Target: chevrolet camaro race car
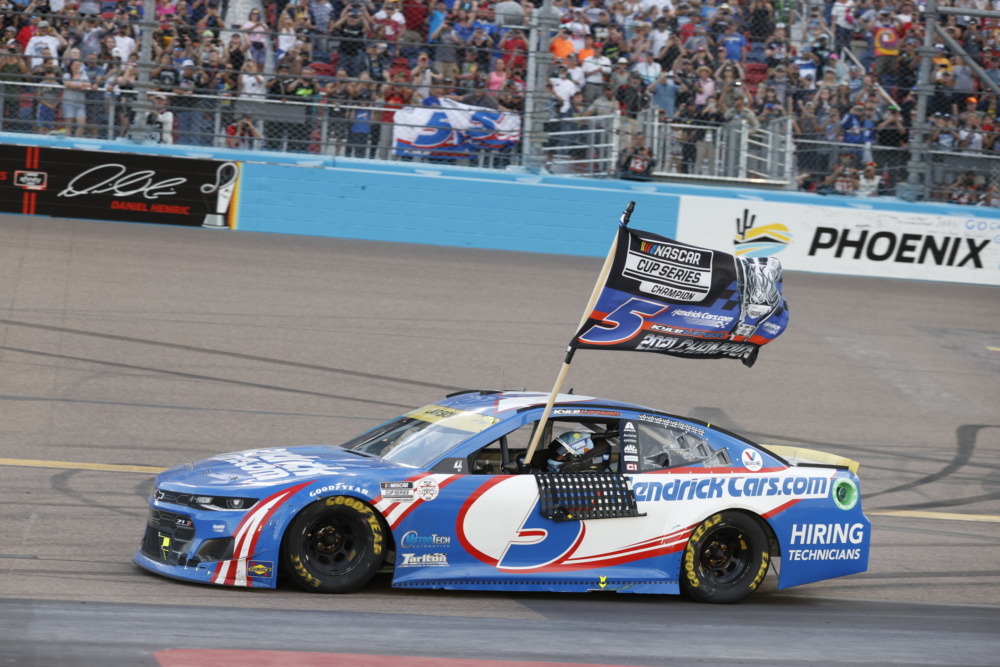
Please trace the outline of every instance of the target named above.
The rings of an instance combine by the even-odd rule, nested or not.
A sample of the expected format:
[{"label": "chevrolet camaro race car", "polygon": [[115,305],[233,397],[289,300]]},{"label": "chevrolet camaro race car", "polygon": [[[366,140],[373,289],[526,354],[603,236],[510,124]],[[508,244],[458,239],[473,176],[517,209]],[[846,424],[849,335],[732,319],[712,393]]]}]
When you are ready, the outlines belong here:
[{"label": "chevrolet camaro race car", "polygon": [[760,445],[709,424],[621,402],[560,393],[531,460],[524,460],[548,396],[537,393],[477,391],[457,393],[372,429],[344,444],[261,449],[221,455],[167,470],[157,477],[145,533],[133,560],[143,568],[175,579],[231,586],[274,588],[280,575],[307,591],[342,594],[365,585],[378,571],[391,571],[395,587],[516,591],[682,593],[702,602],[732,603],[757,590],[772,563],[777,569],[779,589],[867,570],[871,524],[862,512],[855,461],[810,450]]}]

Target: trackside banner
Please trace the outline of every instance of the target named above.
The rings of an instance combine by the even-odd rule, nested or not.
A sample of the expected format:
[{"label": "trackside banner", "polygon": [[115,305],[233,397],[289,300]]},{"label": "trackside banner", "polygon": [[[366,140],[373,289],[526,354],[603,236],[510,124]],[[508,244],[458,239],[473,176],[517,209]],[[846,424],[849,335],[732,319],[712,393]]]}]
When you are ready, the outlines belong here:
[{"label": "trackside banner", "polygon": [[58,217],[226,228],[235,226],[235,204],[241,170],[237,163],[212,160],[27,146],[2,146],[0,150],[0,212],[46,215]]},{"label": "trackside banner", "polygon": [[623,227],[619,228],[613,265],[593,310],[570,344],[572,349],[604,349],[646,351],[686,358],[736,358],[748,366],[753,365],[760,347],[774,339],[788,326],[788,307],[781,293],[782,270],[779,262],[772,258],[742,258],[722,252],[681,243],[652,233]]},{"label": "trackside banner", "polygon": [[840,198],[848,205],[830,206],[827,199],[817,198],[817,205],[686,196],[681,197],[678,215],[677,236],[689,242],[722,248],[744,257],[779,257],[785,269],[834,274],[1000,285],[1000,218],[990,215],[993,211],[966,206],[967,213],[933,205],[913,205],[907,211],[878,208],[859,200]]}]

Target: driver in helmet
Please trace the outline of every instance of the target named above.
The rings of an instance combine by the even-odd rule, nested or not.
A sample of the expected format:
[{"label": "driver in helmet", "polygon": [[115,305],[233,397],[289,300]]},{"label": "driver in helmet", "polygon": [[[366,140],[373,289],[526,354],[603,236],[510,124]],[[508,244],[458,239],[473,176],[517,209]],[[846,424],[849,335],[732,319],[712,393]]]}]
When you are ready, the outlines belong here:
[{"label": "driver in helmet", "polygon": [[554,473],[559,472],[568,463],[580,460],[596,447],[591,432],[569,431],[559,436],[548,445],[548,471]]}]

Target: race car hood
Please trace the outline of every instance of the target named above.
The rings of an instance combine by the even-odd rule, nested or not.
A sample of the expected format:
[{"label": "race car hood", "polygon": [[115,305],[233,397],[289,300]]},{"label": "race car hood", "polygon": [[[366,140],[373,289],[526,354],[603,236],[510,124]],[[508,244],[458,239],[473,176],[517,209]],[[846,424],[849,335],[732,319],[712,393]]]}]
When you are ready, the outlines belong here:
[{"label": "race car hood", "polygon": [[399,469],[403,466],[375,457],[343,449],[337,446],[319,445],[287,448],[258,449],[224,454],[172,468],[160,474],[157,479],[157,487],[164,487],[176,491],[188,491],[202,489],[207,486],[214,487],[255,487],[279,485],[316,478],[342,475],[351,476],[377,469]]}]

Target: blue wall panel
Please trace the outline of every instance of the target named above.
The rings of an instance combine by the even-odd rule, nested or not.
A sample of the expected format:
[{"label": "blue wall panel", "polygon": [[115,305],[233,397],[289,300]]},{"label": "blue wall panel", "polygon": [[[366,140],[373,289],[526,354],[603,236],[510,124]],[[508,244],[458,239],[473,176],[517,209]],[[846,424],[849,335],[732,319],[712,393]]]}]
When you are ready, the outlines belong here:
[{"label": "blue wall panel", "polygon": [[238,230],[270,232],[590,256],[605,256],[610,245],[618,216],[630,200],[638,201],[636,219],[666,235],[674,234],[679,199],[676,195],[657,192],[637,192],[626,186],[592,188],[576,179],[546,179],[508,174],[484,177],[470,170],[413,168],[365,170],[248,164],[244,166]]}]

